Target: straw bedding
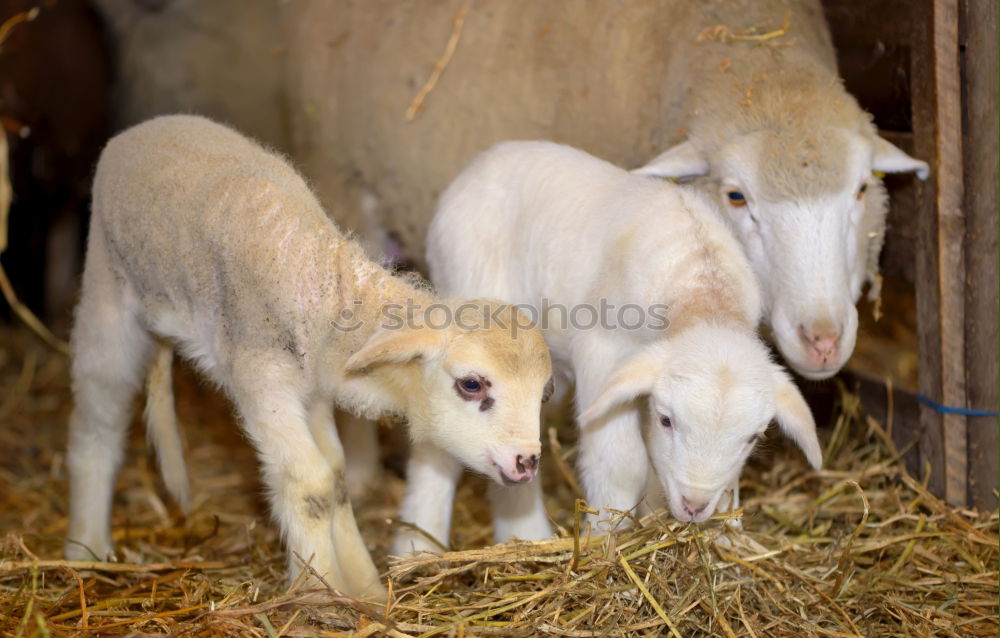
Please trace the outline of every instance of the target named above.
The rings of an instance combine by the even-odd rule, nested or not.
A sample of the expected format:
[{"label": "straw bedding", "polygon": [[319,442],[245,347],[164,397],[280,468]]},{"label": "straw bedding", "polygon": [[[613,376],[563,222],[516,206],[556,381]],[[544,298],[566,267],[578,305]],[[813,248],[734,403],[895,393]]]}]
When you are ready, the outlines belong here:
[{"label": "straw bedding", "polygon": [[284,556],[260,495],[253,453],[233,425],[228,405],[187,371],[177,373],[178,410],[184,426],[195,493],[193,513],[185,519],[168,501],[138,426],[134,428],[116,494],[114,529],[121,562],[86,564],[60,560],[66,508],[64,459],[65,425],[70,406],[66,358],[42,347],[24,331],[0,329],[0,635],[395,636],[917,636],[994,636],[998,629],[997,514],[952,509],[924,490],[920,479],[904,475],[883,426],[864,416],[852,395],[844,391],[839,419],[822,432],[827,467],[816,473],[774,433],[744,473],[744,533],[723,532],[720,520],[700,525],[679,524],[662,511],[611,537],[592,537],[579,527],[583,509],[566,470],[574,464],[572,428],[552,432],[562,443],[547,451],[546,476],[549,509],[564,536],[547,542],[486,546],[490,532],[482,482],[468,479],[461,486],[452,552],[390,563],[385,555],[403,482],[391,471],[357,512],[378,564],[386,566],[393,597],[386,606],[373,606],[284,582]]}]

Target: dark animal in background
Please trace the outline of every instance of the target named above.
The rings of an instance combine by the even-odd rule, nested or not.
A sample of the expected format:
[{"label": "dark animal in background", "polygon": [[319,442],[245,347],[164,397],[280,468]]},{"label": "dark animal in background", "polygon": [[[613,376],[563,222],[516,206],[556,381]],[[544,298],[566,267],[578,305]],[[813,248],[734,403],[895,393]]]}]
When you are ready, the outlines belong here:
[{"label": "dark animal in background", "polygon": [[[89,186],[99,150],[110,134],[111,56],[100,18],[86,0],[7,0],[0,10],[0,24],[38,7],[33,19],[23,20],[11,27],[0,45],[0,113],[10,149],[10,174],[13,196],[9,219],[8,246],[2,262],[20,299],[37,313],[47,317],[60,331],[68,326],[69,312],[74,300],[82,261],[83,238],[89,206]],[[10,310],[0,301],[4,314]]]}]

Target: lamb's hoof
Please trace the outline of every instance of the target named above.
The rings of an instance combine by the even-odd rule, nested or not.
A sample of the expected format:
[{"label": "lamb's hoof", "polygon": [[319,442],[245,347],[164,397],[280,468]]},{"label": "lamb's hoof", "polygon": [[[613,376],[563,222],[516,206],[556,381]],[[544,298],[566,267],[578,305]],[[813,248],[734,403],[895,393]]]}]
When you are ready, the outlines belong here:
[{"label": "lamb's hoof", "polygon": [[64,555],[67,560],[77,561],[100,562],[117,562],[118,558],[113,548],[107,544],[95,543],[91,546],[81,542],[69,541],[64,546]]},{"label": "lamb's hoof", "polygon": [[365,587],[362,591],[354,593],[354,597],[358,600],[366,602],[381,604],[388,600],[388,594],[387,590],[380,581],[376,581]]},{"label": "lamb's hoof", "polygon": [[407,558],[416,556],[422,553],[431,553],[440,554],[445,550],[418,532],[407,530],[400,533],[395,540],[392,547],[391,555],[401,558]]}]

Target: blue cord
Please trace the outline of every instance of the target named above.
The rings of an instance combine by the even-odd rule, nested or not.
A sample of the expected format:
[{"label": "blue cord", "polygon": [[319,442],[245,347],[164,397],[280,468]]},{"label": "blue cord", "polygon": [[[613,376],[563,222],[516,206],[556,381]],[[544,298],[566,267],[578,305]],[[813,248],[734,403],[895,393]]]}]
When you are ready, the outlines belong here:
[{"label": "blue cord", "polygon": [[923,394],[918,394],[917,398],[919,402],[930,407],[940,413],[945,414],[956,414],[968,416],[989,417],[998,417],[1000,414],[996,411],[980,410],[944,405],[936,402]]}]

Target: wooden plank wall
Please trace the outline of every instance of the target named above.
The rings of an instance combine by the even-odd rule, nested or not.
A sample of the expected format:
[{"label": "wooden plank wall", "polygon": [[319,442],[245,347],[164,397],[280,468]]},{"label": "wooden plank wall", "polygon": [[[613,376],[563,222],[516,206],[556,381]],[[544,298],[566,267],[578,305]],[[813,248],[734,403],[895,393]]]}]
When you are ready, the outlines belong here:
[{"label": "wooden plank wall", "polygon": [[[998,385],[997,274],[997,4],[994,0],[939,0],[901,1],[823,0],[841,56],[842,73],[863,105],[886,118],[886,114],[910,113],[912,132],[895,126],[885,136],[932,165],[931,179],[923,183],[899,178],[888,180],[893,198],[889,221],[890,232],[883,257],[883,271],[914,284],[920,349],[919,392],[944,405],[996,410]],[[923,405],[917,408],[911,394],[909,406],[897,405],[894,438],[902,445],[915,436],[920,440],[908,464],[920,476],[930,469],[930,489],[955,505],[970,505],[990,509],[997,507],[998,419],[941,413]],[[895,57],[895,65],[908,65],[909,95],[879,84],[870,67],[878,52]],[[850,62],[867,62],[869,70],[851,68]],[[896,77],[882,70],[883,83]],[[885,404],[868,406],[884,412]],[[867,393],[878,402],[877,392]]]},{"label": "wooden plank wall", "polygon": [[[932,166],[930,178],[918,187],[916,229],[915,291],[918,323],[920,360],[918,387],[919,392],[936,400],[942,400],[942,328],[939,310],[942,306],[939,276],[937,194],[941,163],[937,141],[936,94],[934,8],[941,0],[918,3],[919,16],[914,20],[911,71],[913,121],[915,153]],[[920,406],[920,413],[918,454],[921,471],[931,471],[929,487],[935,494],[945,494],[945,447],[942,415],[926,406]]]},{"label": "wooden plank wall", "polygon": [[[963,153],[965,184],[965,344],[967,405],[972,408],[995,410],[998,402],[998,296],[997,239],[998,137],[997,88],[998,74],[997,3],[993,0],[963,0],[960,9],[960,42],[962,50],[962,91],[964,144]],[[998,420],[993,417],[968,417],[968,501],[975,507],[988,510],[998,507],[993,491],[998,485]]]}]

